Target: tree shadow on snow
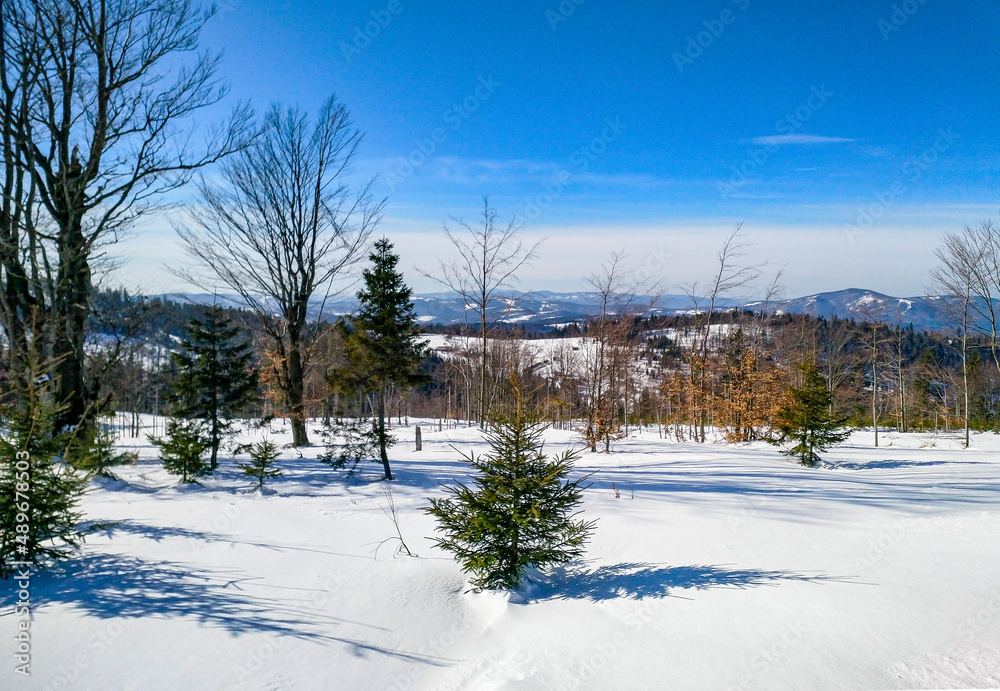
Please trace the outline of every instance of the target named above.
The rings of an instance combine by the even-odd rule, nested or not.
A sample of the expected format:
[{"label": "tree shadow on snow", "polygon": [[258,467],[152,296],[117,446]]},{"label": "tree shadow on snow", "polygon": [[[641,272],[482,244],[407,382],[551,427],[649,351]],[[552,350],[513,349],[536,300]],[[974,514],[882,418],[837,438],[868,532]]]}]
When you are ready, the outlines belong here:
[{"label": "tree shadow on snow", "polygon": [[190,539],[207,542],[222,541],[232,541],[222,536],[175,526],[156,526],[139,523],[129,519],[96,524],[91,529],[92,534],[103,535],[109,538],[114,538],[116,533],[121,533],[133,535],[159,542],[168,538],[175,538]]},{"label": "tree shadow on snow", "polygon": [[938,460],[932,461],[892,460],[875,460],[864,462],[833,462],[825,464],[831,469],[861,470],[882,469],[892,469],[908,467],[919,467],[945,465],[970,464],[977,464],[974,462],[962,462]]},{"label": "tree shadow on snow", "polygon": [[[246,587],[269,587],[265,584],[252,584],[256,579],[240,571],[214,568],[196,568],[187,564],[148,560],[122,555],[93,553],[80,556],[44,572],[32,571],[32,602],[35,609],[51,604],[68,604],[86,615],[102,619],[158,619],[189,618],[208,628],[221,629],[233,635],[249,633],[269,633],[307,641],[345,644],[356,657],[366,657],[371,654],[435,666],[445,666],[455,661],[439,657],[391,649],[360,640],[328,634],[331,626],[358,623],[324,614],[305,598],[283,599],[256,596],[247,592]],[[7,610],[14,604],[15,593],[0,590],[0,608]]]},{"label": "tree shadow on snow", "polygon": [[592,570],[579,566],[561,567],[532,583],[525,594],[528,601],[556,599],[582,599],[601,601],[622,598],[640,599],[669,597],[672,589],[704,589],[720,587],[741,588],[778,585],[786,581],[820,582],[838,580],[832,577],[787,571],[752,569],[731,569],[720,566],[700,565],[676,567],[642,563],[620,563],[598,567]]},{"label": "tree shadow on snow", "polygon": [[180,563],[146,560],[129,556],[94,553],[80,556],[44,572],[34,574],[32,595],[35,607],[59,603],[73,606],[87,615],[99,618],[165,618],[190,617],[209,627],[221,628],[234,634],[253,632],[268,632],[305,639],[324,639],[329,638],[312,630],[320,620],[295,607],[274,599],[253,596],[244,591],[244,584],[252,579],[235,570],[196,568]]}]

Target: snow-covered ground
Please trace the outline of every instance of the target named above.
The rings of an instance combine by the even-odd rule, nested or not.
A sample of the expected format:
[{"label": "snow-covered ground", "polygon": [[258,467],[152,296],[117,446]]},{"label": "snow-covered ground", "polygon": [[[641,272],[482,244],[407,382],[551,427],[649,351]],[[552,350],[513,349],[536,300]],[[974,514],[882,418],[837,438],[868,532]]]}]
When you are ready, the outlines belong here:
[{"label": "snow-covered ground", "polygon": [[[32,580],[32,677],[14,675],[11,654],[0,671],[0,688],[7,689],[629,689],[883,689],[1000,687],[1000,436],[978,434],[967,451],[954,438],[885,434],[883,449],[870,448],[871,434],[860,433],[827,454],[827,468],[798,468],[770,447],[662,442],[653,429],[619,443],[613,455],[584,454],[578,469],[596,473],[586,496],[585,517],[600,519],[585,560],[514,594],[470,593],[456,562],[432,545],[433,521],[421,511],[443,483],[467,473],[458,453],[484,448],[477,430],[427,427],[422,452],[412,452],[412,427],[398,430],[401,440],[391,453],[398,480],[392,486],[403,536],[417,557],[394,556],[394,543],[377,544],[395,534],[376,466],[350,479],[314,460],[319,449],[285,450],[273,493],[252,494],[230,458],[201,488],[181,487],[159,467],[154,447],[124,439],[121,445],[139,449],[140,464],[119,470],[123,482],[95,482],[82,504],[89,520],[103,523],[74,560]],[[0,637],[9,651],[16,626],[10,582],[1,591]],[[551,430],[546,435],[552,451],[574,443],[573,433]]]}]

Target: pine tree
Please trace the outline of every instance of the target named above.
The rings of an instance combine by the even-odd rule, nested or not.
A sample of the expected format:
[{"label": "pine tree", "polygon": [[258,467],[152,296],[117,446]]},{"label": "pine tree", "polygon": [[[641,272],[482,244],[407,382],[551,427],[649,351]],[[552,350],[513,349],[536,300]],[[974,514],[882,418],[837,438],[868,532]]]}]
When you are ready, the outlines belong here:
[{"label": "pine tree", "polygon": [[392,252],[393,246],[386,237],[374,242],[374,250],[369,258],[373,265],[363,272],[364,286],[356,295],[360,303],[359,312],[350,325],[341,323],[345,338],[345,353],[348,365],[331,371],[330,378],[333,385],[345,391],[374,393],[377,399],[377,415],[376,428],[380,455],[386,479],[391,480],[392,474],[386,450],[392,441],[386,429],[386,400],[391,386],[411,388],[426,382],[429,378],[416,370],[426,354],[427,342],[420,340],[422,331],[418,325],[411,297],[413,291],[404,282],[402,274],[396,270],[399,257]]},{"label": "pine tree", "polygon": [[66,451],[65,458],[73,467],[90,475],[116,479],[110,468],[134,462],[135,456],[130,453],[117,451],[110,425],[98,418],[92,424],[79,427],[73,436],[70,444]]},{"label": "pine tree", "polygon": [[449,497],[432,500],[426,511],[438,520],[438,530],[446,536],[435,539],[438,545],[454,554],[465,571],[472,574],[471,582],[474,588],[516,589],[521,583],[526,569],[533,567],[541,569],[579,557],[596,521],[573,520],[582,498],[582,479],[570,482],[567,478],[580,453],[568,451],[551,459],[544,453],[542,435],[545,427],[524,409],[519,388],[515,385],[516,404],[513,412],[505,417],[494,418],[486,437],[492,451],[477,457],[470,455],[464,458],[478,472],[472,488],[461,483],[447,489]]},{"label": "pine tree", "polygon": [[151,443],[159,447],[164,469],[172,474],[180,475],[183,483],[192,483],[209,471],[209,467],[203,456],[212,446],[212,440],[202,421],[179,418],[174,418],[167,422],[165,437],[150,437]]},{"label": "pine tree", "polygon": [[793,387],[790,391],[791,401],[778,412],[777,430],[781,436],[772,442],[778,444],[791,440],[796,442],[794,447],[781,451],[785,455],[798,458],[803,466],[814,467],[821,459],[817,453],[845,440],[850,434],[849,430],[842,429],[846,419],[836,417],[832,411],[832,394],[828,389],[824,378],[816,366],[811,363],[801,367],[802,388]]},{"label": "pine tree", "polygon": [[218,466],[218,452],[222,442],[232,433],[232,416],[257,397],[258,376],[251,366],[252,346],[239,338],[240,327],[227,316],[221,307],[213,305],[206,313],[203,319],[191,319],[187,326],[187,338],[181,341],[181,352],[173,353],[171,357],[179,373],[172,383],[170,398],[174,415],[183,418],[204,420],[210,443],[209,469],[214,471]]},{"label": "pine tree", "polygon": [[362,461],[372,459],[380,450],[380,441],[385,441],[388,446],[395,440],[391,437],[383,440],[369,419],[358,418],[336,418],[323,425],[321,434],[326,447],[325,452],[318,459],[336,469],[348,468],[348,475],[352,475]]},{"label": "pine tree", "polygon": [[281,476],[283,471],[273,465],[280,455],[276,444],[268,439],[264,439],[250,446],[249,453],[251,460],[248,464],[237,464],[246,475],[256,480],[256,490],[263,490],[266,480]]},{"label": "pine tree", "polygon": [[57,410],[37,388],[18,394],[16,401],[4,406],[5,433],[0,439],[0,577],[9,577],[18,567],[16,563],[45,567],[58,560],[66,558],[83,543],[84,533],[79,526],[82,516],[77,506],[87,481],[68,464],[61,462],[72,440],[72,431],[59,435],[53,433]]}]

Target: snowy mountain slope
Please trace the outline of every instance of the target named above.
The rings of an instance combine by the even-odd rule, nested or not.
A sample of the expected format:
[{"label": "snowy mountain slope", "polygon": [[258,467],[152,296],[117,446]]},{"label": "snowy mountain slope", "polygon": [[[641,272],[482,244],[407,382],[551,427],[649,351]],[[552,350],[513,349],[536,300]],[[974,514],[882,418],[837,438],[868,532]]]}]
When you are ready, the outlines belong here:
[{"label": "snowy mountain slope", "polygon": [[[868,290],[852,288],[791,299],[773,301],[768,308],[782,313],[809,314],[816,317],[867,320],[872,318],[891,325],[900,324],[922,330],[937,330],[949,323],[942,311],[943,298],[932,296],[898,298]],[[594,293],[559,293],[541,291],[533,293],[509,293],[490,312],[490,318],[514,324],[539,327],[559,325],[582,320],[599,312],[601,297]],[[420,321],[426,324],[444,324],[479,323],[475,310],[456,295],[447,293],[415,294],[414,302]],[[685,314],[708,308],[708,300],[700,297],[695,304],[688,295],[669,294],[661,297],[647,314]],[[239,307],[244,304],[237,295],[186,294],[173,293],[161,297],[178,302],[211,304],[215,300],[226,306]],[[356,309],[356,300],[348,295],[327,300],[322,313],[329,317],[349,313]],[[761,307],[761,302],[726,299],[717,302],[717,309],[725,310],[737,307],[753,310]],[[319,315],[320,309],[318,303],[312,307],[312,318]],[[644,301],[640,298],[636,302],[641,305]]]},{"label": "snowy mountain slope", "polygon": [[[578,321],[600,312],[600,296],[594,293],[556,293],[541,291],[533,293],[506,293],[490,309],[489,319],[509,323],[536,326],[549,326]],[[478,316],[473,305],[468,305],[456,294],[444,293],[414,294],[413,301],[420,321],[424,323],[447,324],[478,323]],[[244,303],[240,296],[232,294],[172,293],[161,295],[165,299],[181,303],[210,304],[217,302],[228,307],[242,307]],[[689,312],[696,307],[687,295],[665,295],[659,299],[649,314],[672,314]],[[328,300],[322,311],[328,318],[350,313],[356,309],[357,303],[353,297],[342,296]],[[738,305],[738,301],[724,300],[717,305],[724,310]],[[311,317],[316,318],[321,313],[319,302],[311,305]],[[700,299],[698,307],[704,309],[707,302]]]},{"label": "snowy mountain slope", "polygon": [[[838,291],[821,293],[789,300],[781,300],[773,302],[773,309],[782,313],[799,314],[808,314],[814,317],[852,319],[860,322],[874,320],[893,325],[899,324],[905,327],[912,323],[917,330],[937,330],[949,323],[942,311],[945,299],[937,296],[923,296],[903,298],[894,297],[868,290],[852,288]],[[756,302],[745,305],[749,308],[759,307],[761,303]]]},{"label": "snowy mountain slope", "polygon": [[[285,450],[274,494],[252,494],[229,458],[203,488],[181,488],[163,472],[146,440],[122,440],[122,446],[139,450],[141,463],[119,471],[124,481],[95,483],[83,502],[88,519],[106,524],[61,571],[33,577],[32,678],[24,680],[7,664],[0,667],[0,688],[7,690],[312,689],[820,689],[982,688],[1000,685],[1000,594],[995,577],[1000,548],[1000,436],[978,434],[967,451],[954,438],[887,434],[882,449],[870,449],[871,435],[861,432],[827,454],[827,468],[796,467],[770,447],[682,444],[661,440],[653,428],[616,445],[616,453],[584,455],[578,472],[596,472],[585,495],[585,516],[600,521],[584,560],[515,594],[471,593],[456,563],[432,544],[433,522],[421,510],[444,483],[467,473],[458,453],[484,449],[478,431],[424,425],[424,452],[412,452],[412,428],[401,428],[392,456],[399,479],[393,488],[402,534],[418,558],[393,557],[391,544],[375,547],[394,533],[373,467],[352,481],[314,461],[319,449]],[[10,589],[1,591],[0,638],[10,642],[16,626]],[[572,432],[546,432],[550,452],[580,443]],[[272,438],[287,443],[290,434],[276,427]]]}]

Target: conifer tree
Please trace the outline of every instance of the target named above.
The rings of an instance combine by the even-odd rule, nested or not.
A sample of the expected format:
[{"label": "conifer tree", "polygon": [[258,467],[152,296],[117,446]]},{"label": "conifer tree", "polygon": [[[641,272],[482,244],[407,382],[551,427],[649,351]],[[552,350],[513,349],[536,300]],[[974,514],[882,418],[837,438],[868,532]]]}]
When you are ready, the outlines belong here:
[{"label": "conifer tree", "polygon": [[170,397],[174,415],[183,418],[203,420],[210,443],[209,469],[214,471],[218,465],[218,452],[222,443],[232,432],[231,417],[256,398],[258,389],[258,375],[251,367],[252,349],[249,343],[239,338],[240,327],[227,316],[221,307],[213,304],[202,319],[191,319],[187,326],[187,337],[181,343],[181,350],[170,356],[179,372],[173,382]]},{"label": "conifer tree", "polygon": [[48,399],[48,394],[34,387],[13,397],[14,401],[3,406],[5,432],[0,438],[0,577],[6,578],[23,563],[44,567],[69,556],[83,541],[84,533],[79,526],[82,516],[77,507],[87,481],[70,465],[64,461],[75,430],[60,435],[54,432],[57,409]]},{"label": "conifer tree", "polygon": [[[381,437],[369,420],[337,418],[323,425],[321,433],[326,449],[319,457],[320,461],[336,469],[348,468],[348,475],[352,475],[362,461],[369,460],[379,453]],[[391,436],[384,440],[389,445],[394,441]]]},{"label": "conifer tree", "polygon": [[432,500],[426,511],[438,520],[437,530],[445,535],[436,539],[437,544],[455,555],[464,570],[472,575],[471,583],[475,589],[515,589],[521,584],[526,569],[565,563],[580,556],[596,521],[574,520],[582,497],[582,478],[572,482],[567,479],[580,452],[568,451],[552,459],[544,453],[542,435],[546,427],[525,409],[520,389],[514,382],[515,409],[503,417],[495,417],[486,436],[492,451],[477,457],[472,454],[464,458],[477,472],[473,487],[460,483],[447,489],[448,497]]},{"label": "conifer tree", "polygon": [[363,272],[364,286],[357,294],[360,305],[358,314],[349,325],[341,321],[344,336],[347,366],[333,369],[330,374],[331,383],[345,392],[372,392],[377,398],[377,418],[375,427],[380,455],[386,479],[391,481],[392,475],[386,449],[393,442],[386,429],[386,402],[391,387],[412,388],[427,381],[428,377],[416,370],[426,353],[427,342],[420,340],[422,331],[418,325],[411,297],[412,291],[397,268],[399,258],[388,239],[382,238],[374,243],[374,248],[369,257],[372,265]]},{"label": "conifer tree", "polygon": [[250,446],[249,453],[251,459],[250,463],[241,463],[237,465],[243,470],[244,474],[256,480],[256,490],[263,490],[266,480],[281,476],[283,472],[273,464],[279,456],[278,446],[268,439],[264,439]]},{"label": "conifer tree", "polygon": [[166,423],[165,437],[150,437],[151,443],[159,447],[164,469],[172,474],[180,475],[183,483],[192,483],[207,473],[209,468],[203,456],[212,446],[211,438],[202,421],[180,418],[174,418]]},{"label": "conifer tree", "polygon": [[826,382],[816,365],[809,362],[801,368],[803,384],[801,388],[793,387],[790,391],[791,401],[778,412],[777,432],[781,435],[772,442],[778,444],[791,440],[795,442],[794,446],[781,452],[785,455],[798,458],[804,466],[813,467],[821,460],[817,452],[822,451],[846,439],[851,431],[842,429],[845,419],[835,416],[832,410],[832,393],[828,390]]}]

